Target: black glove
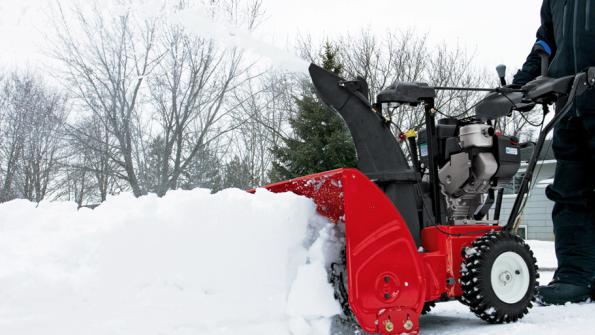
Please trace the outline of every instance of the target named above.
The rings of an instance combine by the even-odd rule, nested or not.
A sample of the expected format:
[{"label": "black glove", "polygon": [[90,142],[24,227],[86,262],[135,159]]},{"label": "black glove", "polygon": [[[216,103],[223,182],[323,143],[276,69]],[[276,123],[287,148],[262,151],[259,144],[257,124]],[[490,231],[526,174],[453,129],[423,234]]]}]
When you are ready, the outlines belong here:
[{"label": "black glove", "polygon": [[[513,83],[503,87],[502,94],[510,96],[514,102],[513,105],[513,109],[520,112],[529,112],[535,107],[535,103],[529,100],[524,99],[523,93],[517,91],[520,90],[526,91],[525,86],[518,85]],[[511,90],[511,92],[507,94],[506,90]]]}]

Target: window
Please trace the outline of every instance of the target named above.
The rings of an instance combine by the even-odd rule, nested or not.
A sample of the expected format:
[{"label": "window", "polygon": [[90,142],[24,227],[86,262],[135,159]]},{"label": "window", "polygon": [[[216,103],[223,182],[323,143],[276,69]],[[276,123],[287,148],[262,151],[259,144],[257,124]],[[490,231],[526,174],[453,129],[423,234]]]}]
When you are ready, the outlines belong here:
[{"label": "window", "polygon": [[525,175],[525,171],[521,171],[523,172],[518,172],[512,179],[510,183],[504,186],[504,194],[518,194],[519,190],[520,190],[520,186]]},{"label": "window", "polygon": [[528,229],[526,225],[520,225],[517,230],[516,232],[516,236],[517,235],[523,239],[527,239],[528,233]]}]

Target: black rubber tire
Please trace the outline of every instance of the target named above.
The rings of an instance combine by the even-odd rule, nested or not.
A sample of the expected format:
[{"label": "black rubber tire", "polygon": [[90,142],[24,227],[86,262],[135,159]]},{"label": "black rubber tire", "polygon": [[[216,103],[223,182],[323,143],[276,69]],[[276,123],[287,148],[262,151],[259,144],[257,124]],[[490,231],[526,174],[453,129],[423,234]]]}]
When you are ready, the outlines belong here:
[{"label": "black rubber tire", "polygon": [[436,306],[436,302],[432,301],[425,303],[421,313],[423,315],[429,314],[433,307],[434,308]]},{"label": "black rubber tire", "polygon": [[458,297],[455,299],[460,302],[462,304],[466,306],[469,306],[469,302],[462,296]]},{"label": "black rubber tire", "polygon": [[[463,262],[461,272],[461,283],[463,294],[461,298],[477,316],[486,321],[494,324],[515,322],[522,318],[526,315],[536,299],[536,291],[538,284],[538,269],[534,255],[524,240],[517,236],[507,232],[491,232],[477,239],[470,248],[463,249]],[[520,256],[527,266],[529,277],[529,284],[526,294],[516,303],[506,303],[497,296],[492,286],[491,275],[492,268],[497,258],[502,254],[508,252],[513,252]]]}]

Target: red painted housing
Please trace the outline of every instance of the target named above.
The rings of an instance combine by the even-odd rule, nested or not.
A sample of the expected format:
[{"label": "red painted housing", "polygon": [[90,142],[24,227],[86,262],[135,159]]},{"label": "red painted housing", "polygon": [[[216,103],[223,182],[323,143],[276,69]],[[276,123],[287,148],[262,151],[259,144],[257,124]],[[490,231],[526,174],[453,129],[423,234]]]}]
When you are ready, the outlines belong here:
[{"label": "red painted housing", "polygon": [[466,226],[445,226],[425,228],[422,232],[423,250],[417,247],[402,217],[392,203],[377,186],[357,169],[340,169],[294,179],[264,187],[273,192],[291,192],[308,197],[314,200],[320,213],[334,222],[343,221],[345,225],[349,304],[360,325],[366,332],[386,334],[417,334],[419,330],[419,316],[425,302],[457,297],[462,294],[459,282],[463,249],[479,236],[497,227],[480,225]]}]

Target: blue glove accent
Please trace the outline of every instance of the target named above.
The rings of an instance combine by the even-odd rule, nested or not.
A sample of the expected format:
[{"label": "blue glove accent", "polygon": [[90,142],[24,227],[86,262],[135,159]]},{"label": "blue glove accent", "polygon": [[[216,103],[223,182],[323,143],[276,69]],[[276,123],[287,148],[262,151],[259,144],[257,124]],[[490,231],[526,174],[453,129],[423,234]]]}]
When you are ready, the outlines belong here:
[{"label": "blue glove accent", "polygon": [[553,55],[552,54],[552,50],[548,43],[542,40],[538,40],[536,43],[536,45],[540,45],[548,55],[549,56]]}]

